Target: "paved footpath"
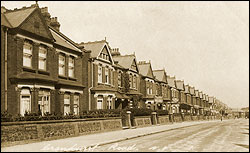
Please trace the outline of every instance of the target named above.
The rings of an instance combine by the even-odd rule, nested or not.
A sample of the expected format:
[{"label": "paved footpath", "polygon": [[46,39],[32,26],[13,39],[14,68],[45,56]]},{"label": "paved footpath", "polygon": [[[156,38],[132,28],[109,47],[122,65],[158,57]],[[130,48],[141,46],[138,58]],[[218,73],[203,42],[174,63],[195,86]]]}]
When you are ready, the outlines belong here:
[{"label": "paved footpath", "polygon": [[[155,125],[147,127],[130,129],[114,131],[109,132],[92,134],[80,136],[61,139],[55,140],[38,142],[26,144],[12,146],[10,147],[1,147],[1,151],[4,152],[10,152],[8,151],[17,152],[43,152],[66,151],[94,151],[96,147],[107,144],[126,140],[148,135],[162,132],[186,127],[193,126],[200,124],[205,124],[209,122],[222,122],[219,120],[212,120],[208,121],[193,121],[176,123],[164,125]],[[223,122],[227,122],[229,120],[223,120]]]}]

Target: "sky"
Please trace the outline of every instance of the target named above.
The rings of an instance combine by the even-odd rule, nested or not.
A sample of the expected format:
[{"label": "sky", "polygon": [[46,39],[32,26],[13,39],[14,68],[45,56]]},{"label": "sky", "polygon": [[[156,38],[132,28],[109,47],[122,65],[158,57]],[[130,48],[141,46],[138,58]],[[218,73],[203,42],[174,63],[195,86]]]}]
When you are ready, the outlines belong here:
[{"label": "sky", "polygon": [[[61,25],[60,31],[77,43],[93,41],[106,39],[112,48],[119,48],[122,55],[135,53],[137,61],[146,60],[151,62],[153,69],[166,69],[167,75],[174,76],[179,80],[184,80],[184,83],[194,87],[204,93],[215,97],[230,107],[236,108],[249,107],[249,1],[199,1],[201,2],[184,1],[99,1],[38,1],[39,7],[47,7],[52,17],[57,17]],[[5,6],[8,9],[20,8],[24,6],[29,6],[36,1],[1,1],[1,6]]]}]

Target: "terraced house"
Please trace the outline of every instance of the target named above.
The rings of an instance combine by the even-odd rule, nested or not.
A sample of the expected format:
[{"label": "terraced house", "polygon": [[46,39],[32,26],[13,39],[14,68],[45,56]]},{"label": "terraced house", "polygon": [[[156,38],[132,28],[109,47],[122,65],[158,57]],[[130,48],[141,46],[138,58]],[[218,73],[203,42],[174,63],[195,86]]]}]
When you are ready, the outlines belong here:
[{"label": "terraced house", "polygon": [[167,75],[164,69],[162,70],[153,70],[153,73],[155,77],[156,83],[157,81],[156,88],[156,98],[158,103],[157,105],[158,109],[167,110],[169,110],[170,93],[170,89],[168,88],[167,79]]},{"label": "terraced house", "polygon": [[79,47],[82,47],[87,50],[91,52],[88,61],[88,94],[89,99],[88,104],[88,110],[95,109],[114,109],[115,107],[116,91],[114,84],[114,63],[110,50],[112,49],[111,48],[106,40],[103,40],[99,41],[89,42],[85,43],[83,42],[79,44]]},{"label": "terraced house", "polygon": [[192,97],[190,91],[190,86],[188,85],[184,85],[185,91],[184,91],[186,99],[185,105],[186,103],[186,113],[191,113],[192,103]]},{"label": "terraced house", "polygon": [[179,103],[179,96],[177,88],[176,90],[175,77],[173,77],[167,76],[167,81],[169,86],[168,86],[171,92],[171,95],[170,108],[169,112],[172,113],[179,113],[179,106],[178,101]]},{"label": "terraced house", "polygon": [[5,59],[1,59],[1,64],[5,66],[1,71],[5,86],[1,86],[1,105],[2,111],[7,111],[12,114],[19,114],[23,115],[26,113],[39,113],[43,115],[47,113],[78,114],[83,109],[86,96],[83,91],[85,87],[83,71],[82,72],[85,52],[79,49],[75,43],[59,31],[60,25],[57,21],[57,18],[50,18],[50,14],[47,12],[47,8],[39,8],[37,4],[31,6],[13,10],[8,10],[4,8],[1,8],[1,14],[3,21],[1,18],[1,54]]},{"label": "terraced house", "polygon": [[179,112],[186,112],[186,108],[187,110],[185,103],[186,99],[184,91],[185,91],[184,82],[183,80],[175,80],[177,90],[178,90],[179,107]]},{"label": "terraced house", "polygon": [[114,74],[114,84],[117,91],[116,94],[115,108],[121,108],[123,109],[127,107],[140,107],[139,102],[142,97],[142,95],[140,92],[140,79],[139,70],[137,64],[136,58],[134,54],[128,55],[121,55],[118,48],[111,49],[111,53],[115,64],[114,65],[115,69]]},{"label": "terraced house", "polygon": [[141,92],[143,96],[141,101],[140,102],[140,107],[146,108],[150,108],[154,110],[158,109],[157,108],[155,100],[156,91],[155,84],[155,78],[153,74],[153,69],[152,71],[151,63],[149,62],[144,61],[140,61],[137,63],[139,70],[139,72],[141,76],[140,83],[140,92]]}]

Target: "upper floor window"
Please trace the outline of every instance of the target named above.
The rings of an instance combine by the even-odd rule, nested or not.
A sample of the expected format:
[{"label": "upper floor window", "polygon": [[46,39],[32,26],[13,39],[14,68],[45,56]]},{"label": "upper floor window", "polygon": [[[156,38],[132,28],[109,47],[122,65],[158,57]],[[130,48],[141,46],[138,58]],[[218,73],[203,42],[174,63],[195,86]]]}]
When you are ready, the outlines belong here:
[{"label": "upper floor window", "polygon": [[44,70],[46,70],[46,64],[47,52],[47,48],[43,46],[40,46],[39,49],[39,67],[38,65],[39,69]]},{"label": "upper floor window", "polygon": [[30,67],[32,67],[32,53],[33,47],[31,43],[27,41],[24,42],[23,51],[23,66]]},{"label": "upper floor window", "polygon": [[59,54],[59,75],[61,75],[65,76],[65,55],[61,54]]},{"label": "upper floor window", "polygon": [[109,70],[106,66],[105,71],[105,83],[109,83]]},{"label": "upper floor window", "polygon": [[121,87],[122,85],[122,74],[120,70],[118,73],[118,87]]},{"label": "upper floor window", "polygon": [[110,70],[110,80],[111,80],[110,84],[113,85],[113,70]]},{"label": "upper floor window", "polygon": [[136,74],[133,78],[133,88],[137,89],[136,88],[136,79],[137,81]]},{"label": "upper floor window", "polygon": [[129,83],[131,89],[132,87],[132,77],[133,77],[131,73],[129,76]]},{"label": "upper floor window", "polygon": [[74,67],[75,61],[74,57],[70,56],[69,58],[68,69],[68,73],[69,77],[74,77],[74,73],[75,65]]},{"label": "upper floor window", "polygon": [[98,65],[98,82],[101,83],[102,83],[102,65]]}]

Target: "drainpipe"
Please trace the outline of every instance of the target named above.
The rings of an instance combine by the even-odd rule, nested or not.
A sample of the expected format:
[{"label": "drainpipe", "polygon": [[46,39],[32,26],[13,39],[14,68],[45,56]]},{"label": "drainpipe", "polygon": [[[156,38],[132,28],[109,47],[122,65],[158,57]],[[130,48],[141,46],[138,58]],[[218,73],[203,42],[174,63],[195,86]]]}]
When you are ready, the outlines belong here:
[{"label": "drainpipe", "polygon": [[93,61],[91,58],[91,72],[92,70],[91,75],[92,75],[91,82],[91,87],[89,89],[89,110],[91,110],[91,90],[93,87],[93,76],[94,78],[93,69]]},{"label": "drainpipe", "polygon": [[5,49],[4,47],[5,51],[5,61],[4,59],[5,63],[5,66],[4,71],[5,69],[5,74],[4,79],[5,77],[4,81],[5,81],[4,85],[5,83],[5,108],[4,106],[6,112],[7,110],[7,34],[8,28],[6,28],[5,32],[4,30],[5,40]]}]

